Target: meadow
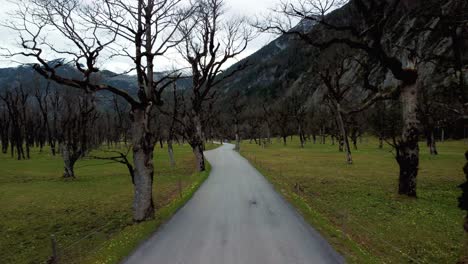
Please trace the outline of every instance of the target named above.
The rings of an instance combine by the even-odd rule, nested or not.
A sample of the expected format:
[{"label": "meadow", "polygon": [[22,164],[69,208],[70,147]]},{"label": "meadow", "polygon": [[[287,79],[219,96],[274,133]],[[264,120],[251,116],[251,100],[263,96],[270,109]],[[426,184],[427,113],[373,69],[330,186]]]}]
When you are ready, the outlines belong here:
[{"label": "meadow", "polygon": [[462,254],[465,237],[462,227],[464,213],[457,208],[457,197],[462,193],[458,187],[464,180],[462,169],[465,163],[464,154],[468,146],[465,141],[449,141],[438,143],[439,155],[431,156],[424,143],[420,143],[421,150],[420,165],[418,180],[418,199],[412,199],[397,195],[399,169],[389,145],[379,150],[377,140],[366,137],[353,153],[354,165],[346,165],[344,153],[339,153],[337,145],[308,143],[302,150],[296,137],[285,146],[277,138],[266,148],[244,141],[241,147],[241,154],[260,170],[282,195],[295,206],[305,219],[315,227],[351,263],[456,263]]},{"label": "meadow", "polygon": [[[210,172],[196,173],[194,157],[188,145],[174,145],[176,167],[172,168],[169,162],[167,150],[155,148],[155,168],[154,199],[156,210],[156,219],[137,225],[132,223],[132,215],[131,210],[133,194],[131,179],[124,165],[103,160],[87,159],[80,160],[76,165],[76,180],[62,180],[63,162],[59,156],[53,157],[46,148],[41,154],[36,148],[33,152],[31,160],[18,161],[5,154],[0,154],[0,255],[1,263],[44,263],[52,254],[52,236],[55,241],[60,263],[116,263],[129,254],[143,240],[151,234],[186,202],[206,178]],[[104,149],[92,152],[94,156],[108,156]]]}]

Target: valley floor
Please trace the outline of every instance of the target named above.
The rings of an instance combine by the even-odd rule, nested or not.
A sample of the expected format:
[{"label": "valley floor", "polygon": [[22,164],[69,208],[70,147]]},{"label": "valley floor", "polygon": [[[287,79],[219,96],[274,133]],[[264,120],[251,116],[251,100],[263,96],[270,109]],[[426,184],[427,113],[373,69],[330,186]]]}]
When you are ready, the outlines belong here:
[{"label": "valley floor", "polygon": [[[18,161],[0,153],[0,263],[43,263],[52,255],[51,236],[55,236],[59,258],[64,263],[116,263],[131,252],[142,240],[151,234],[181,206],[186,202],[209,173],[195,173],[195,163],[193,154],[189,145],[179,146],[175,145],[176,164],[176,168],[171,168],[168,158],[167,150],[156,148],[155,153],[155,168],[154,199],[157,212],[155,220],[136,225],[132,224],[131,210],[133,194],[131,179],[124,165],[103,160],[80,160],[76,166],[76,180],[64,181],[61,177],[63,170],[63,162],[59,156],[53,158],[47,148],[41,153],[35,149],[31,160]],[[110,154],[97,150],[93,155],[105,156]]]},{"label": "valley floor", "polygon": [[464,179],[462,168],[464,164],[464,153],[468,146],[465,141],[449,141],[438,143],[439,156],[431,156],[423,143],[421,143],[421,157],[418,181],[418,199],[410,199],[397,195],[398,177],[398,166],[388,145],[379,150],[377,140],[370,138],[364,138],[358,149],[353,151],[354,165],[346,165],[344,153],[339,153],[337,145],[307,143],[305,148],[301,150],[297,137],[285,147],[280,140],[274,139],[272,144],[265,148],[245,140],[241,146],[241,154],[245,157],[303,214],[304,218],[323,234],[335,248],[345,256],[350,263],[454,263],[460,258],[465,237],[462,227],[463,212],[457,208],[457,198],[461,192],[457,187]]}]

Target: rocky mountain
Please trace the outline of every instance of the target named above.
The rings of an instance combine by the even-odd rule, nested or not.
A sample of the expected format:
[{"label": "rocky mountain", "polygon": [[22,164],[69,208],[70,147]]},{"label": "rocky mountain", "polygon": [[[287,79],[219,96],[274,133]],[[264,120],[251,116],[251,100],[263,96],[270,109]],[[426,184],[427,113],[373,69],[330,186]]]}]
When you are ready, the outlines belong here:
[{"label": "rocky mountain", "polygon": [[[393,76],[391,72],[362,52],[345,45],[334,45],[326,49],[318,49],[291,35],[283,35],[239,63],[249,62],[249,67],[222,86],[226,91],[241,90],[248,96],[268,96],[274,98],[297,88],[309,90],[309,94],[314,94],[316,102],[320,101],[322,86],[319,73],[326,68],[330,68],[330,62],[338,56],[350,56],[367,63],[366,70],[356,62],[346,66],[348,70],[343,79],[343,84],[356,86],[350,96],[364,97],[366,93],[362,94],[362,77],[364,72],[369,71],[369,82],[381,89],[386,87],[395,86],[399,83]],[[385,13],[389,21],[383,30],[382,45],[387,54],[396,57],[406,64],[409,53],[415,53],[419,75],[419,79],[422,85],[429,90],[434,91],[442,86],[449,87],[453,78],[453,70],[447,61],[452,59],[453,55],[450,36],[441,30],[447,22],[443,20],[461,14],[468,13],[466,4],[462,5],[466,13],[457,9],[457,5],[464,1],[456,0],[441,1],[437,0],[413,0],[411,1],[400,1],[394,12]],[[344,27],[349,26],[360,28],[366,18],[362,17],[356,10],[352,0],[345,6],[327,15],[326,20],[330,24]],[[335,38],[352,37],[349,32],[331,30],[325,26],[312,24],[310,28],[309,36],[313,39],[329,40]],[[461,36],[465,35],[464,49],[461,60],[468,64],[468,24]],[[388,12],[391,5],[389,0],[381,0],[382,6],[386,6],[383,12]],[[468,69],[465,69],[465,75],[468,80]],[[380,15],[376,13],[368,16]],[[232,68],[239,66],[235,64]],[[428,30],[430,28],[438,30]]]},{"label": "rocky mountain", "polygon": [[[276,98],[295,89],[306,89],[310,94],[314,94],[316,103],[320,101],[321,89],[322,85],[319,76],[319,72],[328,66],[337,54],[355,57],[369,63],[368,68],[372,69],[369,80],[372,84],[382,87],[396,85],[398,83],[389,71],[384,69],[379,63],[368,59],[361,53],[346,46],[337,45],[325,50],[320,50],[312,47],[303,41],[291,35],[282,35],[250,56],[227,69],[228,73],[243,63],[247,63],[248,67],[223,83],[220,89],[227,93],[236,90],[240,90],[249,97],[268,98]],[[442,23],[439,18],[422,16],[418,11],[431,5],[445,2],[447,6],[440,6],[441,11],[456,12],[450,9],[457,0],[442,1],[438,0],[419,0],[405,1],[401,0],[396,12],[389,15],[394,23],[384,30],[384,47],[389,55],[403,58],[407,55],[409,50],[414,49],[420,59],[418,67],[422,69],[420,79],[425,85],[435,89],[440,86],[449,84],[451,76],[441,58],[446,58],[451,56],[449,36],[432,32],[422,32],[418,29],[426,27],[436,28],[438,23]],[[332,24],[344,26],[348,25],[359,26],[364,19],[353,9],[352,4],[348,4],[343,7],[327,15],[327,21]],[[34,79],[35,74],[29,65],[15,68],[0,69],[0,88],[5,87],[19,79],[28,80]],[[135,96],[136,88],[136,77],[131,75],[117,75],[109,71],[103,71],[101,75],[107,83],[126,90]],[[358,97],[363,84],[359,82],[364,70],[355,63],[348,66],[349,70],[343,81],[355,87],[356,92],[350,93]],[[342,35],[348,33],[338,32],[331,32],[322,25],[308,23],[311,38],[320,39],[327,39],[334,35]],[[179,80],[178,85],[180,89],[190,88],[190,78]],[[468,60],[468,48],[465,48],[462,56],[464,60]],[[73,74],[73,69],[61,67],[68,74]],[[468,37],[464,44],[468,47]],[[385,3],[389,0],[380,0]]]}]

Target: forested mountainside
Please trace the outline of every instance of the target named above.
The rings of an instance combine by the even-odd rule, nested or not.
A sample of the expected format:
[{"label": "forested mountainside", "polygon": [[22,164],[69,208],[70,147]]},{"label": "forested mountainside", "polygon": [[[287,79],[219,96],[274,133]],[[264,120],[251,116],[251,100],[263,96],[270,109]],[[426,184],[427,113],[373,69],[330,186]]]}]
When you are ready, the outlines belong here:
[{"label": "forested mountainside", "polygon": [[[22,65],[22,66],[6,68],[0,68],[0,90],[8,88],[10,86],[15,86],[19,82],[26,84],[31,81],[38,82],[42,84],[46,83],[48,81],[43,78],[33,69],[32,65]],[[137,86],[136,76],[125,74],[118,74],[104,69],[100,74],[99,78],[104,79],[104,82],[127,91],[136,97],[136,84]],[[60,67],[59,72],[65,76],[79,76],[77,73],[75,68],[67,65]],[[179,89],[187,89],[190,85],[190,78],[182,78],[178,81],[177,85]],[[155,73],[156,78],[163,76],[163,73]]]},{"label": "forested mountainside", "polygon": [[[294,88],[306,88],[313,94],[321,85],[320,74],[325,69],[333,70],[332,61],[340,57],[353,57],[361,63],[351,62],[346,67],[343,82],[355,86],[353,94],[362,93],[363,83],[354,83],[366,73],[370,83],[381,88],[397,84],[390,71],[385,69],[375,60],[370,60],[358,49],[353,49],[346,45],[333,45],[324,49],[314,47],[295,35],[283,35],[238,64],[248,62],[249,67],[223,86],[227,90],[240,90],[247,95],[268,95],[274,98],[283,95]],[[427,91],[436,92],[444,87],[449,89],[454,70],[451,61],[454,54],[451,45],[450,33],[430,29],[447,26],[446,18],[426,14],[438,13],[455,15],[462,10],[456,10],[457,1],[447,1],[443,6],[441,1],[434,0],[430,1],[415,0],[411,1],[401,1],[393,13],[389,14],[392,26],[383,29],[385,42],[382,47],[392,56],[404,58],[410,53],[414,53],[418,69],[420,69],[420,80]],[[328,15],[326,20],[329,24],[343,26],[357,27],[365,20],[353,8],[353,0],[350,3]],[[337,38],[343,38],[343,35],[353,38],[348,31],[334,31],[322,24],[316,24],[310,27],[309,36],[313,39],[323,39],[328,41],[332,38],[330,34]],[[468,59],[468,29],[464,31],[464,44],[461,50],[460,59],[466,63]],[[468,76],[465,68],[465,79]],[[237,63],[232,68],[238,67]]]}]

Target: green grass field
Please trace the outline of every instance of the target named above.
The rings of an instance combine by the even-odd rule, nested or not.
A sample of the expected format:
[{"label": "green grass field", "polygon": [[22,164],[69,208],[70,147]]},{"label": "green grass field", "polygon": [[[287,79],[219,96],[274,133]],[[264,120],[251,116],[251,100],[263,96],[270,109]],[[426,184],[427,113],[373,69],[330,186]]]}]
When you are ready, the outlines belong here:
[{"label": "green grass field", "polygon": [[305,149],[301,149],[296,138],[285,147],[275,139],[273,144],[264,149],[257,145],[243,142],[240,153],[252,162],[289,201],[295,205],[307,221],[317,228],[350,263],[455,263],[462,253],[462,247],[465,239],[462,227],[463,212],[457,208],[457,201],[460,191],[457,187],[464,179],[462,168],[464,164],[464,153],[468,147],[464,141],[449,141],[438,144],[440,155],[430,156],[425,144],[421,143],[421,159],[418,180],[418,199],[410,199],[397,195],[398,177],[398,166],[388,145],[385,149],[378,149],[376,140],[365,138],[363,143],[358,145],[359,151],[353,151],[354,165],[346,165],[344,154],[339,152],[337,146],[308,143]]},{"label": "green grass field", "polygon": [[[34,152],[31,160],[17,161],[6,155],[0,155],[0,263],[44,263],[51,254],[51,234],[56,237],[59,256],[63,263],[116,263],[132,251],[135,246],[148,236],[190,198],[193,193],[208,175],[208,172],[195,174],[194,157],[189,146],[175,146],[176,168],[170,167],[166,149],[155,149],[155,169],[154,198],[157,211],[156,220],[133,226],[131,212],[133,192],[131,180],[124,165],[100,160],[80,160],[76,166],[76,181],[62,181],[63,166],[60,157],[52,157],[47,150],[43,153]],[[106,155],[100,151],[96,151],[93,155]]]}]

